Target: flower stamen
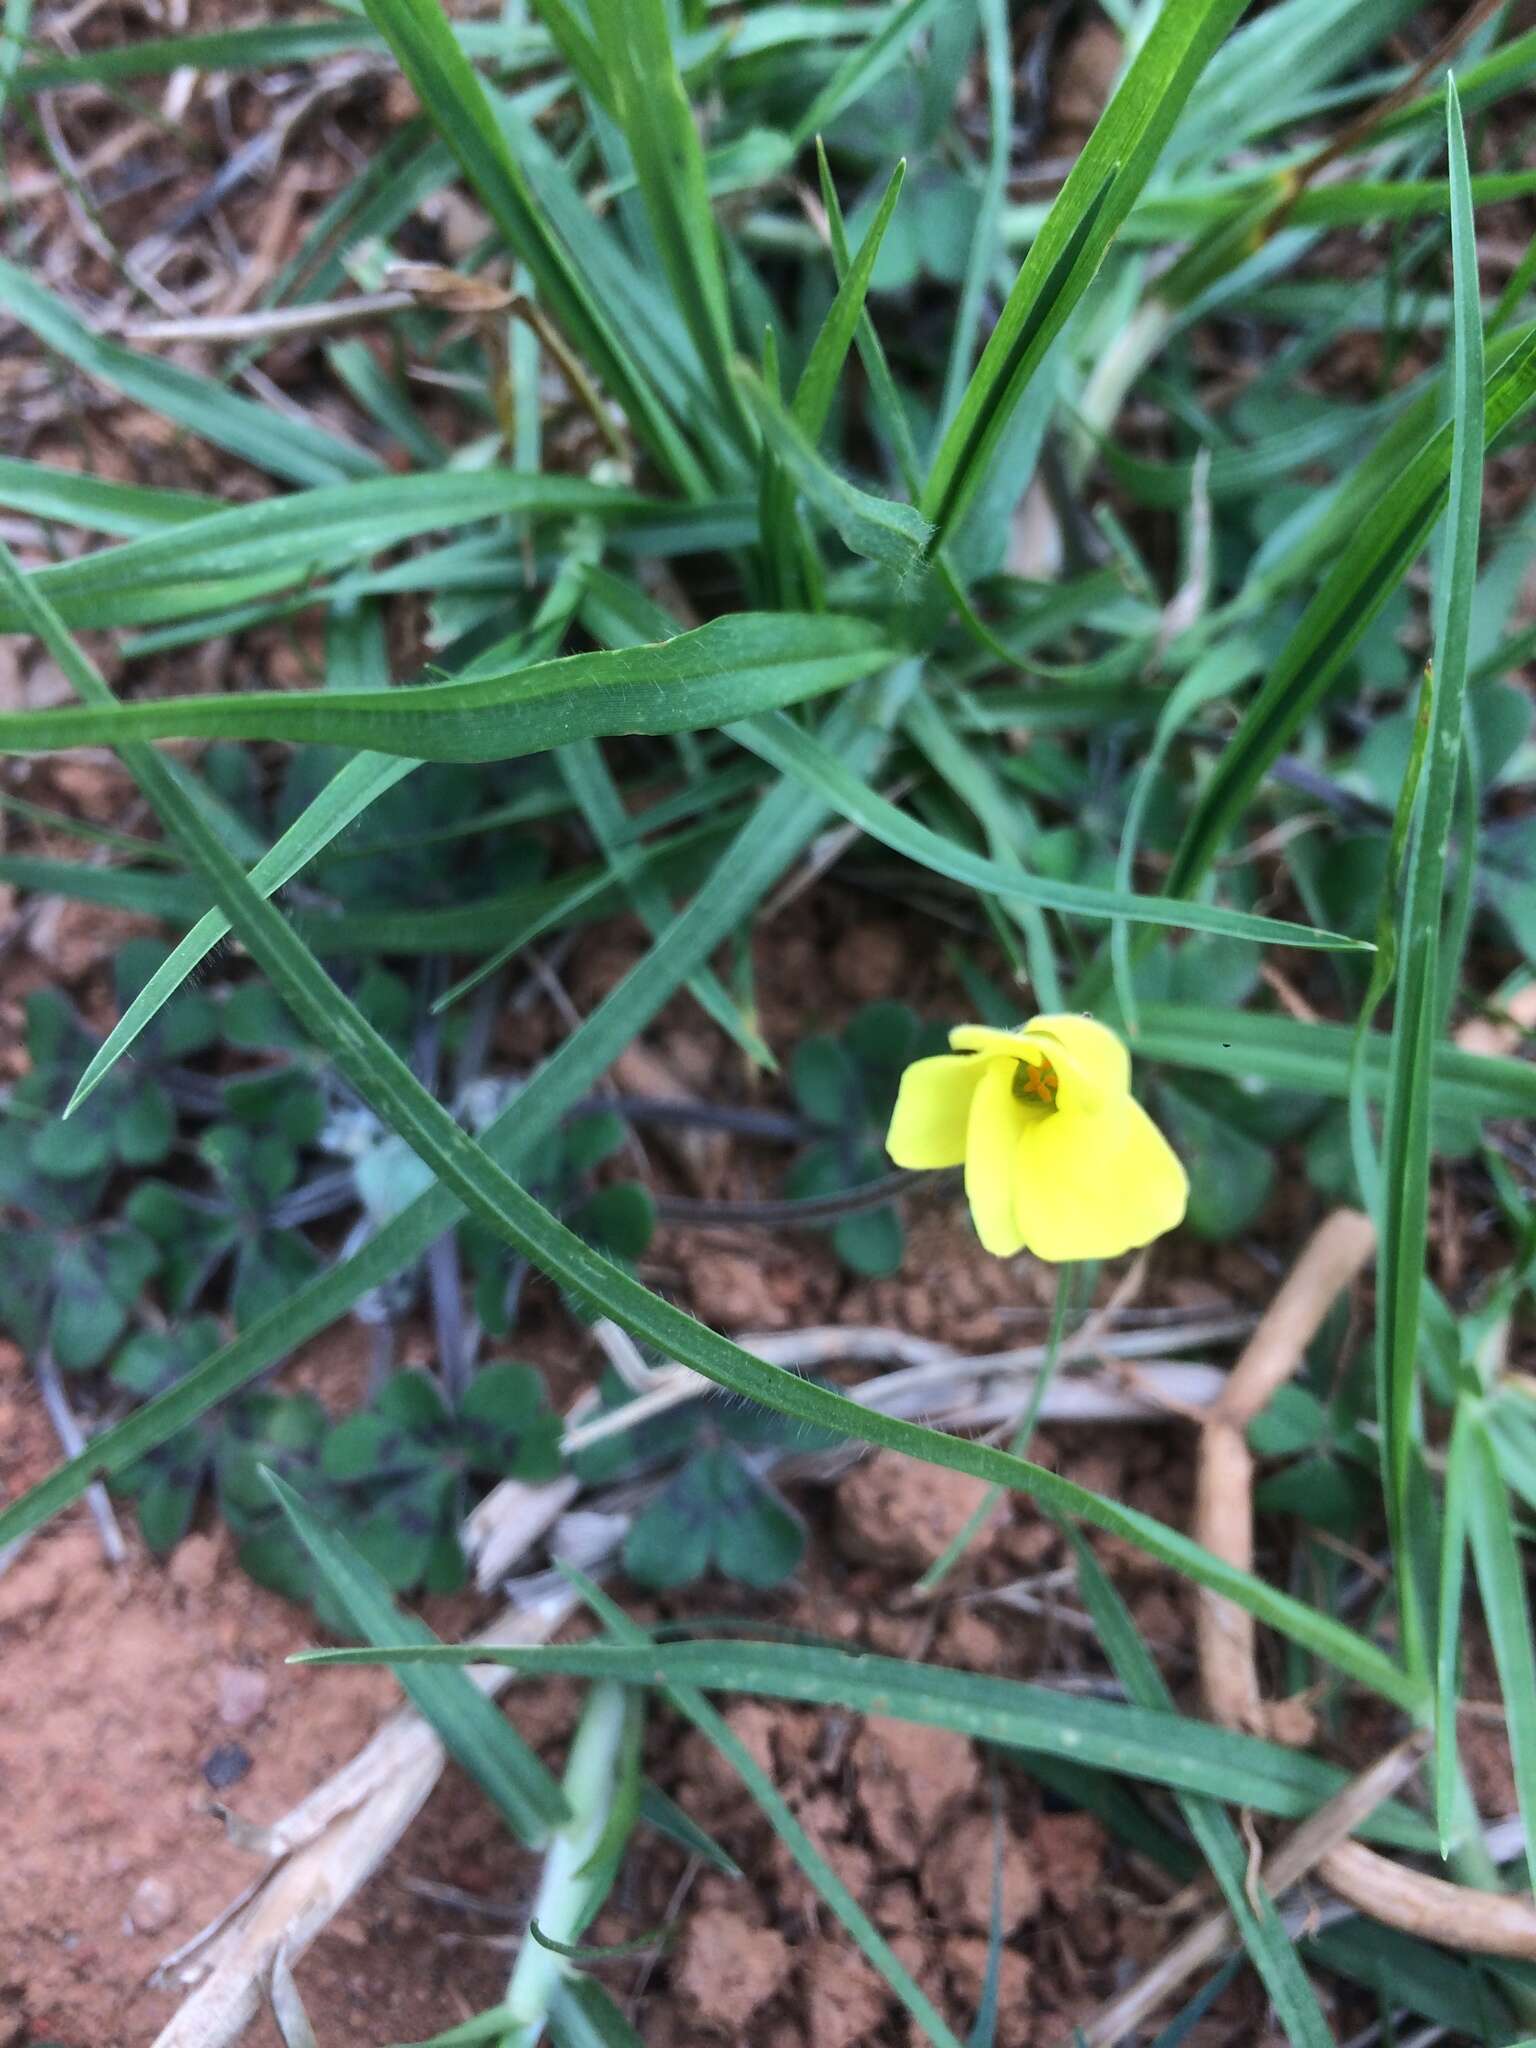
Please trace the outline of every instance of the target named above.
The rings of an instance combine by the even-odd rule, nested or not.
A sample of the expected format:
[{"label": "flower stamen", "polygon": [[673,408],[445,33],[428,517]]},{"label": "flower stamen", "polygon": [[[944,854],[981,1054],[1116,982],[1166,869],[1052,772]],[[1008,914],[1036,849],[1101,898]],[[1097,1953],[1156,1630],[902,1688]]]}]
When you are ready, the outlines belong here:
[{"label": "flower stamen", "polygon": [[1033,1105],[1055,1109],[1059,1083],[1055,1068],[1042,1055],[1038,1062],[1020,1061],[1013,1080],[1012,1091],[1016,1099]]}]

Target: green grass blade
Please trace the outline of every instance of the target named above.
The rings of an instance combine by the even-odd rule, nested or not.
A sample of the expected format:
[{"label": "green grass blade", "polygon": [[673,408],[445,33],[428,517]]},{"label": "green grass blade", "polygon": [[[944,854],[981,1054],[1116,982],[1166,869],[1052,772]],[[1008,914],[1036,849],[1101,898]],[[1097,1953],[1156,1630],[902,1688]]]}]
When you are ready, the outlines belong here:
[{"label": "green grass blade", "polygon": [[1205,65],[1242,12],[1246,0],[1188,0],[1188,4],[1162,8],[1079,157],[1033,244],[943,442],[927,481],[922,508],[944,537],[984,481],[989,461],[1038,364],[1097,270],[1117,230],[1139,197]]},{"label": "green grass blade", "polygon": [[30,93],[79,84],[109,85],[132,79],[164,76],[184,67],[204,71],[242,71],[318,62],[332,56],[382,47],[381,40],[361,23],[338,21],[301,23],[180,36],[136,38],[79,54],[37,55],[22,65],[15,79],[18,89]]},{"label": "green grass blade", "polygon": [[827,423],[839,378],[861,323],[866,319],[866,300],[879,251],[901,194],[907,168],[904,159],[895,166],[869,226],[851,263],[842,266],[837,293],[817,334],[794,393],[790,409],[795,422],[813,444],[818,442]]},{"label": "green grass blade", "polygon": [[689,491],[702,485],[697,463],[647,381],[637,371],[626,343],[551,229],[518,160],[509,149],[485,91],[436,0],[367,0],[368,16],[385,37],[439,134],[453,151],[512,253],[528,268],[540,298],[565,335],[623,408],[634,432],[666,473]]},{"label": "green grass blade", "polygon": [[300,485],[322,485],[379,474],[384,463],[369,451],[326,430],[229,391],[220,384],[100,336],[87,327],[67,305],[20,268],[0,258],[0,299],[8,313],[48,348],[101,383],[274,476]]},{"label": "green grass blade", "polygon": [[[916,501],[921,487],[919,457],[904,403],[899,394],[883,348],[867,308],[861,313],[856,332],[857,347],[870,383],[873,402],[910,496]],[[817,139],[818,175],[835,268],[840,281],[850,273],[850,259],[842,210],[823,144]]]},{"label": "green grass blade", "polygon": [[1007,0],[979,0],[987,79],[989,143],[987,167],[979,199],[951,337],[938,418],[940,434],[956,414],[973,368],[973,355],[985,300],[1001,251],[1001,212],[1006,195],[1014,132],[1014,67]]},{"label": "green grass blade", "polygon": [[[347,763],[249,872],[252,886],[268,897],[299,872],[374,802],[420,764],[410,759],[364,754]],[[124,1011],[90,1062],[71,1096],[65,1115],[75,1110],[104,1078],[169,999],[230,930],[228,920],[218,911],[209,911],[178,944]]]},{"label": "green grass blade", "polygon": [[[983,1673],[818,1644],[713,1638],[621,1647],[597,1644],[480,1649],[476,1646],[392,1644],[386,1648],[303,1652],[293,1660],[304,1665],[378,1663],[394,1658],[424,1663],[503,1662],[513,1668],[640,1683],[680,1684],[884,1715],[1155,1784],[1292,1818],[1305,1817],[1349,1783],[1349,1773],[1308,1754],[1178,1713]],[[1418,1813],[1388,1801],[1365,1831],[1377,1840],[1422,1849],[1434,1842],[1433,1831]]]},{"label": "green grass blade", "polygon": [[[1218,907],[1129,894],[1033,875],[963,847],[910,817],[872,790],[810,734],[785,719],[762,719],[729,727],[732,737],[758,756],[819,792],[836,811],[885,845],[937,873],[1008,900],[1096,918],[1121,917],[1144,923],[1210,931],[1263,943],[1286,943],[1330,950],[1362,950],[1365,942]],[[5,721],[0,719],[0,747],[4,742]]]},{"label": "green grass blade", "polygon": [[[1219,1888],[1292,2048],[1335,2048],[1335,2041],[1291,1939],[1270,1895],[1257,1880],[1250,1880],[1248,1851],[1222,1804],[1211,1798],[1185,1793],[1179,1797],[1180,1810]],[[1134,1706],[1173,1714],[1175,1703],[1123,1602],[1080,1534],[1069,1529],[1084,1604],[1096,1626],[1100,1642]]]},{"label": "green grass blade", "polygon": [[548,30],[552,40],[569,67],[574,78],[595,104],[611,115],[616,113],[611,86],[597,48],[588,31],[566,0],[535,0],[536,11]]},{"label": "green grass blade", "polygon": [[[509,1721],[460,1669],[451,1667],[401,1669],[398,1682],[453,1756],[487,1793],[521,1842],[538,1847],[570,1814],[559,1785]],[[276,1474],[267,1470],[266,1479],[285,1516],[356,1631],[377,1647],[404,1640],[416,1646],[441,1646],[424,1623],[400,1611],[380,1575],[337,1530],[330,1527]],[[452,1680],[448,1683],[423,1683],[423,1678]]]},{"label": "green grass blade", "polygon": [[750,450],[754,438],[731,374],[733,347],[729,306],[699,137],[676,64],[663,0],[591,0],[590,11],[598,44],[647,215],[675,303],[685,319],[719,407],[742,449]]},{"label": "green grass blade", "polygon": [[120,483],[19,459],[0,458],[0,504],[12,510],[115,537],[134,538],[215,514],[224,509],[217,498],[194,493]]},{"label": "green grass blade", "polygon": [[183,737],[278,739],[355,747],[427,761],[490,761],[532,754],[575,740],[622,733],[661,734],[706,728],[844,687],[897,658],[881,632],[855,619],[746,613],[727,616],[654,646],[576,655],[472,680],[356,692],[262,693],[164,699],[0,716],[0,753]]},{"label": "green grass blade", "polygon": [[[212,507],[204,517],[37,571],[40,586],[66,619],[99,617],[104,601],[127,595],[130,603],[107,614],[114,623],[157,617],[150,594],[165,587],[184,610],[188,594],[207,609],[227,600],[227,586],[263,589],[312,580],[321,571],[363,562],[376,553],[423,535],[504,517],[623,521],[670,514],[665,503],[570,477],[524,475],[500,468],[470,475],[442,472],[315,488],[241,507]],[[14,615],[0,612],[0,630],[15,630]]]},{"label": "green grass blade", "polygon": [[[1398,942],[1398,976],[1386,1104],[1377,1289],[1381,1382],[1387,1394],[1388,1495],[1401,1545],[1406,1537],[1418,1384],[1418,1331],[1429,1209],[1431,1059],[1438,1023],[1438,957],[1448,852],[1461,749],[1469,638],[1479,545],[1484,439],[1483,335],[1465,139],[1453,80],[1447,80],[1447,116],[1453,202],[1454,341],[1449,363],[1452,445],[1444,594],[1439,601],[1432,723]],[[1405,1554],[1399,1554],[1406,1650],[1428,1657],[1418,1585]]]},{"label": "green grass blade", "polygon": [[1520,1811],[1528,1832],[1536,1827],[1536,1647],[1533,1643],[1525,1564],[1516,1535],[1515,1511],[1500,1470],[1497,1453],[1483,1415],[1469,1417],[1468,1448],[1467,1527],[1478,1586],[1500,1680]]},{"label": "green grass blade", "polygon": [[[1195,806],[1170,873],[1170,892],[1187,892],[1213,861],[1228,830],[1274,761],[1321,699],[1345,660],[1420,553],[1444,505],[1451,480],[1454,422],[1447,422],[1380,491],[1290,637],[1236,735],[1228,742]],[[1483,442],[1487,446],[1536,398],[1536,338],[1528,337],[1487,382]]]},{"label": "green grass blade", "polygon": [[738,364],[735,377],[771,451],[809,503],[832,526],[851,552],[886,566],[902,579],[917,573],[931,531],[926,520],[910,506],[861,489],[831,468],[797,421],[749,366]]},{"label": "green grass blade", "polygon": [[21,55],[29,33],[33,0],[5,0],[4,13],[0,20],[0,116],[2,116],[20,64]]},{"label": "green grass blade", "polygon": [[[744,1742],[695,1686],[665,1687],[668,1702],[714,1746],[740,1776],[777,1835],[861,1953],[938,2048],[961,2048],[958,2040],[817,1847]],[[572,1574],[587,1601],[618,1643],[644,1650],[651,1643],[648,1635],[592,1583]]]},{"label": "green grass blade", "polygon": [[1458,1710],[1460,1691],[1460,1646],[1464,1607],[1464,1588],[1471,1490],[1480,1478],[1478,1450],[1472,1441],[1472,1414],[1466,1399],[1459,1403],[1446,1456],[1443,1496],[1437,1642],[1434,1771],[1435,1808],[1443,1854],[1448,1854],[1458,1828],[1461,1787]]},{"label": "green grass blade", "polygon": [[[1150,1001],[1141,1006],[1137,1044],[1144,1056],[1192,1070],[1262,1079],[1277,1087],[1344,1101],[1348,1096],[1355,1026]],[[1536,1066],[1525,1060],[1467,1052],[1448,1042],[1435,1046],[1432,1071],[1437,1100],[1447,1111],[1474,1118],[1536,1116]],[[1363,1044],[1364,1084],[1378,1100],[1385,1092],[1391,1041],[1382,1033],[1370,1033]]]}]

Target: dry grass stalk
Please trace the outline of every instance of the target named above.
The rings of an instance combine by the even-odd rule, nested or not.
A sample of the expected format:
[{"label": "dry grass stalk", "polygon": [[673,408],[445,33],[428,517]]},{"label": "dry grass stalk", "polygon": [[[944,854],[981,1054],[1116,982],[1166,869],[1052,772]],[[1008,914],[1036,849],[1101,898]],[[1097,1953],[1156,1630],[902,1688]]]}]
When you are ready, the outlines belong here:
[{"label": "dry grass stalk", "polygon": [[[356,1757],[270,1829],[244,1831],[242,1840],[274,1858],[274,1868],[235,1910],[167,1964],[183,1981],[202,1980],[158,2037],[153,2048],[228,2048],[258,2014],[279,1961],[295,1962],[383,1862],[433,1790],[445,1762],[443,1746],[427,1722],[411,1708],[397,1713]],[[575,1592],[560,1584],[532,1602],[510,1607],[476,1640],[486,1646],[547,1641],[579,1604]],[[469,1666],[470,1678],[489,1696],[501,1690],[514,1674],[505,1666]]]},{"label": "dry grass stalk", "polygon": [[[1400,1744],[1343,1789],[1291,1833],[1262,1864],[1256,1876],[1265,1890],[1277,1901],[1320,1864],[1408,1777],[1423,1755],[1423,1739],[1415,1735]],[[1231,1949],[1238,1937],[1237,1923],[1224,1907],[1204,1917],[1124,1994],[1102,2009],[1078,2037],[1090,2048],[1110,2048],[1134,2031],[1187,1979]]]},{"label": "dry grass stalk", "polygon": [[[1374,1249],[1375,1233],[1366,1216],[1348,1209],[1336,1211],[1319,1227],[1260,1323],[1202,1428],[1197,1473],[1196,1536],[1214,1555],[1251,1570],[1253,1538],[1253,1462],[1244,1437],[1248,1425],[1298,1369],[1310,1341],[1339,1293],[1352,1282]],[[1536,1959],[1536,1901],[1527,1896],[1483,1892],[1407,1868],[1360,1843],[1340,1841],[1317,1859],[1317,1874],[1361,1913],[1388,1925],[1452,1949]],[[1312,1736],[1312,1716],[1299,1702],[1265,1702],[1259,1687],[1253,1617],[1203,1590],[1199,1596],[1197,1647],[1204,1695],[1215,1720],[1300,1747]]]}]

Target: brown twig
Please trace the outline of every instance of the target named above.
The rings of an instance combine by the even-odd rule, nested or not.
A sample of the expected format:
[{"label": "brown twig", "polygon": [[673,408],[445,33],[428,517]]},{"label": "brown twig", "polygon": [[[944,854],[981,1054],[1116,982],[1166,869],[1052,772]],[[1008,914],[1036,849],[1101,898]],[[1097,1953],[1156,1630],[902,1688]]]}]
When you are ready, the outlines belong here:
[{"label": "brown twig", "polygon": [[1529,1895],[1485,1893],[1405,1868],[1359,1843],[1343,1842],[1330,1852],[1323,1874],[1332,1889],[1358,1910],[1379,1922],[1440,1945],[1491,1955],[1536,1961],[1536,1910]]},{"label": "brown twig", "polygon": [[[1262,1863],[1256,1878],[1273,1899],[1279,1900],[1313,1869],[1321,1867],[1346,1839],[1410,1774],[1423,1755],[1424,1739],[1416,1734],[1398,1745],[1308,1818]],[[1126,1992],[1103,2009],[1077,2037],[1090,2048],[1109,2048],[1139,2026],[1183,1982],[1232,1947],[1237,1938],[1236,1922],[1224,1907],[1202,1919]]]},{"label": "brown twig", "polygon": [[[1334,1300],[1358,1273],[1374,1249],[1375,1232],[1367,1216],[1343,1208],[1329,1217],[1314,1235],[1245,1347],[1221,1396],[1205,1418],[1197,1467],[1196,1528],[1205,1547],[1248,1572],[1253,1562],[1252,1513],[1253,1461],[1246,1442],[1246,1429],[1296,1369]],[[1311,1713],[1293,1702],[1272,1705],[1261,1698],[1257,1677],[1254,1617],[1246,1610],[1202,1589],[1197,1603],[1197,1645],[1205,1697],[1213,1717],[1225,1724],[1298,1746],[1312,1739]]]},{"label": "brown twig", "polygon": [[1450,62],[1480,25],[1504,5],[1504,0],[1478,0],[1419,62],[1403,82],[1337,131],[1335,135],[1294,173],[1294,182],[1271,225],[1271,232],[1282,226],[1303,192],[1330,166],[1366,143],[1381,123],[1417,97],[1426,79],[1438,68]]},{"label": "brown twig", "polygon": [[[242,1830],[242,1844],[273,1859],[271,1869],[205,1935],[167,1959],[162,1974],[198,1985],[157,2038],[155,2048],[228,2048],[255,2018],[279,1957],[296,1961],[383,1861],[430,1794],[446,1763],[442,1744],[426,1721],[409,1708],[395,1715],[356,1757],[270,1830]],[[508,1609],[478,1640],[489,1645],[547,1641],[580,1603],[574,1590],[560,1585],[537,1601]],[[507,1666],[467,1666],[469,1677],[488,1695],[501,1691],[514,1674]]]},{"label": "brown twig", "polygon": [[[1375,1246],[1375,1231],[1366,1216],[1348,1209],[1337,1211],[1319,1227],[1257,1328],[1201,1431],[1197,1476],[1196,1536],[1217,1557],[1251,1570],[1253,1543],[1253,1461],[1245,1440],[1246,1428],[1294,1373],[1335,1298],[1356,1276]],[[1315,1859],[1318,1873],[1340,1897],[1373,1919],[1453,1949],[1536,1959],[1536,1899],[1461,1886],[1402,1866],[1365,1845],[1338,1839]],[[1212,1716],[1220,1722],[1299,1747],[1312,1737],[1312,1715],[1301,1702],[1266,1702],[1258,1684],[1254,1618],[1228,1601],[1200,1592],[1196,1641],[1203,1688]]]}]

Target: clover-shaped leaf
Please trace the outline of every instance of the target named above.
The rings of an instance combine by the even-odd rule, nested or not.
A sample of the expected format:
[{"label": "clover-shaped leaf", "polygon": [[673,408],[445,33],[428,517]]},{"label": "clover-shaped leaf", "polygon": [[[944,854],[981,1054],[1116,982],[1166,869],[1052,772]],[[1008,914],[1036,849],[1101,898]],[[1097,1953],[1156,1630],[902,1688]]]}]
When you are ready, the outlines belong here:
[{"label": "clover-shaped leaf", "polygon": [[8,1333],[28,1354],[40,1349],[47,1326],[52,1283],[49,1236],[43,1231],[18,1228],[0,1232],[0,1329]]},{"label": "clover-shaped leaf", "polygon": [[[169,1552],[188,1531],[213,1460],[217,1426],[205,1417],[157,1445],[144,1458],[119,1477],[118,1486],[135,1497],[144,1540],[157,1555]],[[140,1331],[124,1342],[111,1367],[111,1381],[140,1400],[150,1400],[183,1379],[222,1342],[218,1323],[209,1316],[186,1320],[163,1331]]]},{"label": "clover-shaped leaf", "polygon": [[558,1471],[561,1422],[546,1406],[541,1378],[530,1366],[509,1362],[485,1368],[472,1382],[456,1412],[449,1407],[435,1381],[418,1370],[396,1374],[381,1387],[368,1408],[341,1421],[329,1432],[320,1460],[324,1478],[348,1493],[351,1539],[398,1591],[423,1583],[430,1590],[447,1590],[461,1581],[464,1568],[456,1534],[467,1474],[544,1480]]},{"label": "clover-shaped leaf", "polygon": [[868,1110],[857,1062],[839,1039],[819,1034],[804,1038],[794,1050],[789,1069],[790,1085],[799,1109],[810,1121],[827,1129],[838,1130],[861,1125],[868,1120]]},{"label": "clover-shaped leaf", "polygon": [[344,1627],[346,1618],[328,1595],[307,1552],[279,1508],[262,1472],[273,1470],[331,1521],[346,1522],[346,1501],[330,1484],[322,1471],[321,1454],[329,1426],[325,1410],[312,1396],[263,1394],[245,1397],[228,1409],[214,1450],[220,1511],[236,1536],[241,1567],[259,1583],[294,1600],[308,1601],[327,1627]]},{"label": "clover-shaped leaf", "polygon": [[701,1448],[676,1472],[658,1496],[634,1519],[624,1545],[624,1566],[639,1583],[661,1591],[691,1583],[714,1568],[726,1577],[760,1590],[779,1584],[794,1571],[804,1551],[805,1533],[800,1520],[776,1492],[760,1479],[729,1445]]},{"label": "clover-shaped leaf", "polygon": [[129,1197],[124,1212],[128,1219],[158,1246],[161,1259],[160,1285],[167,1308],[179,1313],[195,1301],[234,1243],[234,1233],[226,1212],[187,1191],[156,1179],[142,1182]]},{"label": "clover-shaped leaf", "polygon": [[1250,1137],[1232,1121],[1195,1100],[1191,1094],[1164,1085],[1159,1096],[1161,1114],[1189,1174],[1188,1223],[1199,1236],[1219,1241],[1236,1235],[1251,1224],[1267,1202],[1276,1178],[1272,1149]]},{"label": "clover-shaped leaf", "polygon": [[103,1165],[87,1175],[74,1178],[52,1177],[33,1163],[30,1146],[40,1130],[41,1118],[13,1095],[11,1104],[0,1113],[0,1206],[16,1208],[58,1230],[83,1225],[98,1212],[110,1169]]},{"label": "clover-shaped leaf", "polygon": [[[785,1193],[794,1199],[835,1195],[878,1179],[889,1168],[882,1142],[904,1070],[913,1060],[944,1049],[946,1034],[941,1026],[923,1022],[902,1002],[884,1001],[865,1006],[838,1037],[816,1034],[801,1041],[790,1061],[790,1086],[801,1114],[827,1134],[802,1153],[786,1178]],[[900,1266],[904,1241],[901,1221],[893,1205],[844,1217],[829,1225],[835,1250],[849,1268],[868,1277],[889,1274]]]},{"label": "clover-shaped leaf", "polygon": [[150,1180],[136,1188],[126,1207],[130,1219],[162,1248],[167,1303],[181,1311],[197,1300],[217,1269],[233,1256],[230,1306],[242,1327],[279,1305],[319,1269],[319,1254],[298,1230],[285,1226],[274,1213],[299,1177],[299,1157],[292,1143],[278,1132],[261,1132],[239,1123],[216,1124],[204,1133],[197,1148],[214,1179],[215,1191],[209,1195]]},{"label": "clover-shaped leaf", "polygon": [[517,1362],[501,1362],[482,1369],[467,1388],[456,1418],[456,1437],[468,1469],[478,1474],[539,1480],[555,1477],[560,1465],[561,1420],[546,1405],[542,1379],[533,1367]]},{"label": "clover-shaped leaf", "polygon": [[[793,1166],[785,1180],[785,1193],[795,1200],[834,1194],[871,1182],[889,1170],[889,1161],[872,1146],[862,1146],[851,1154],[835,1140],[810,1147]],[[904,1246],[904,1231],[896,1208],[889,1204],[838,1219],[831,1227],[832,1243],[840,1258],[852,1271],[868,1277],[880,1277],[899,1269]]]},{"label": "clover-shaped leaf", "polygon": [[49,1325],[49,1342],[58,1364],[67,1371],[85,1370],[99,1365],[122,1335],[140,1291],[159,1263],[158,1251],[146,1234],[121,1224],[97,1230],[62,1246],[53,1260],[53,1302]]},{"label": "clover-shaped leaf", "polygon": [[54,990],[35,991],[27,1003],[27,1041],[31,1067],[11,1093],[11,1109],[25,1134],[26,1157],[34,1173],[58,1182],[97,1182],[117,1163],[138,1167],[159,1162],[169,1150],[175,1134],[175,1111],[162,1085],[148,1071],[118,1068],[68,1119],[63,1114],[79,1078],[97,1045],[67,1001]]},{"label": "clover-shaped leaf", "polygon": [[314,1143],[325,1124],[326,1108],[322,1092],[304,1070],[283,1066],[267,1073],[242,1077],[225,1084],[224,1107],[237,1125],[242,1125],[299,1150]]}]

